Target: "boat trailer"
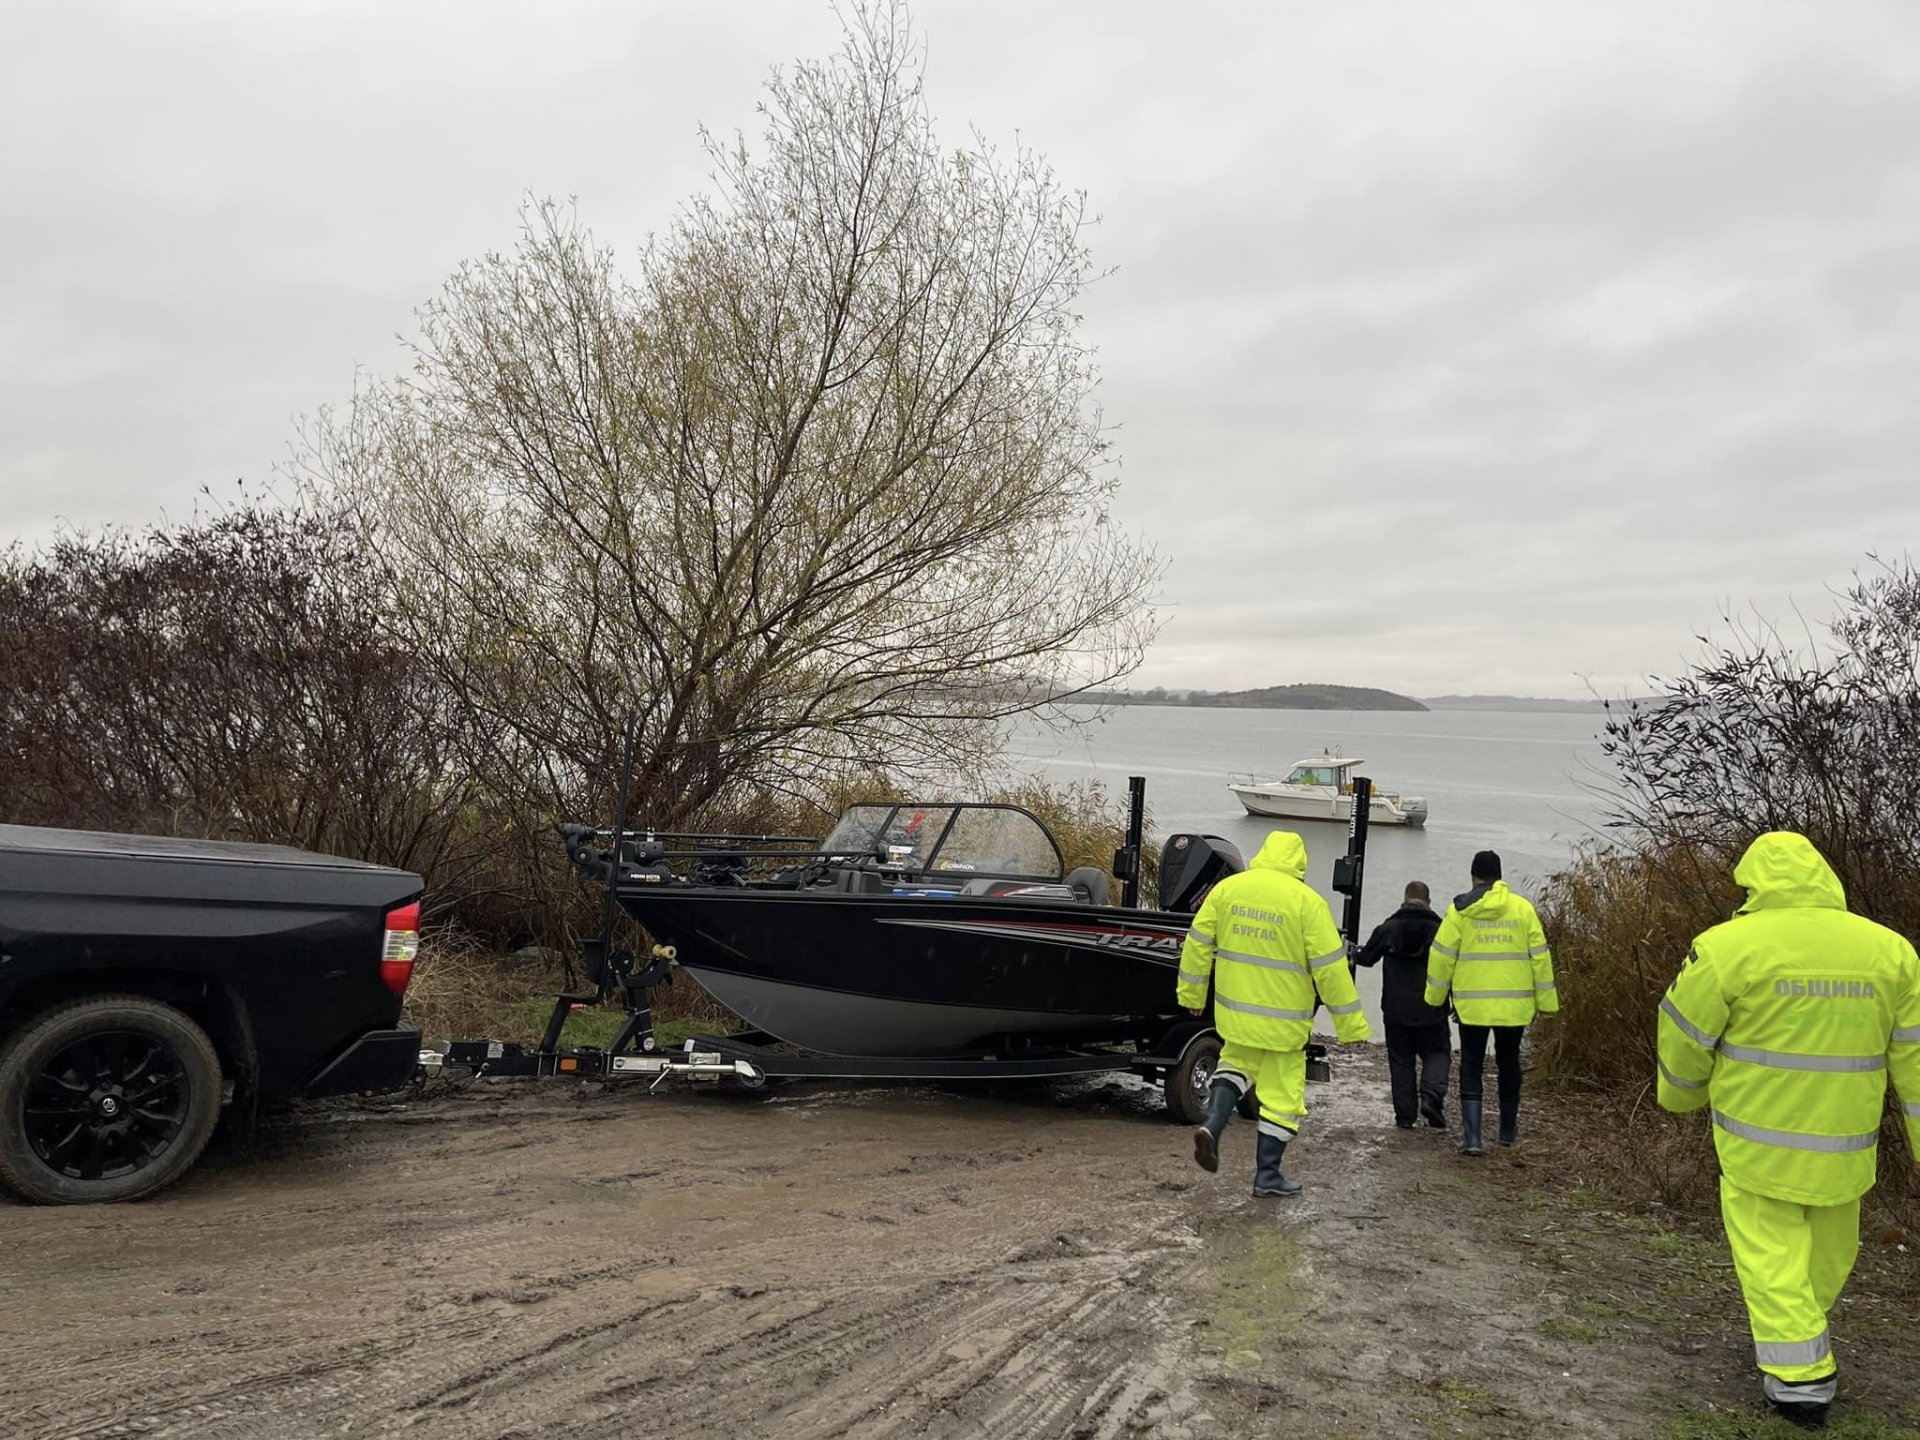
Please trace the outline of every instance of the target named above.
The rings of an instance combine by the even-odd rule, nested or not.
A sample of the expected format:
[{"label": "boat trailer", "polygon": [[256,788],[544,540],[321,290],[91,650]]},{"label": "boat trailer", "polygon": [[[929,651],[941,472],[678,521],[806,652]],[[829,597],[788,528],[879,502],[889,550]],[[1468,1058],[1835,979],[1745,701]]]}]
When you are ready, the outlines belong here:
[{"label": "boat trailer", "polygon": [[[590,989],[557,994],[544,1035],[536,1045],[488,1039],[451,1041],[444,1051],[422,1049],[419,1074],[429,1079],[453,1072],[472,1077],[565,1077],[583,1081],[647,1080],[650,1093],[670,1080],[730,1082],[747,1091],[762,1090],[771,1079],[998,1081],[1062,1078],[1128,1071],[1163,1084],[1170,1113],[1179,1123],[1199,1123],[1222,1041],[1206,1017],[1176,1021],[1139,1049],[1116,1046],[1053,1047],[1014,1045],[995,1053],[945,1057],[846,1056],[795,1051],[764,1032],[690,1036],[675,1051],[660,1048],[652,1023],[651,991],[672,980],[677,956],[673,946],[652,944],[645,962],[615,945],[618,865],[608,867],[600,935],[581,943],[580,964]],[[1336,859],[1332,886],[1346,898],[1340,927],[1352,958],[1357,950],[1371,780],[1357,776],[1347,854]],[[560,1045],[564,1023],[576,1007],[605,1002],[618,991],[628,1017],[607,1047]],[[1130,902],[1137,893],[1144,842],[1144,777],[1131,777],[1127,841],[1114,855],[1114,869]],[[1307,1080],[1322,1083],[1332,1076],[1324,1044],[1307,1044]],[[621,790],[612,834],[615,856],[627,834],[626,786]],[[799,837],[733,836],[720,838],[747,843],[789,843]],[[626,768],[631,771],[633,732],[628,728]],[[1242,1098],[1242,1113],[1251,1113],[1252,1092]]]}]

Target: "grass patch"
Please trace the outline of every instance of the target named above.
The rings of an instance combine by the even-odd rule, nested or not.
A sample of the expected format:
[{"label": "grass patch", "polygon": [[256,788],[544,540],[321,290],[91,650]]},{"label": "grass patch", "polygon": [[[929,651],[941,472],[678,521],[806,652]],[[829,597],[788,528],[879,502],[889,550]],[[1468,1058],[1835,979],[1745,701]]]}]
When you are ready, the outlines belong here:
[{"label": "grass patch", "polygon": [[1499,1406],[1497,1399],[1487,1391],[1468,1382],[1453,1378],[1440,1382],[1436,1392],[1443,1406],[1456,1415],[1466,1417],[1483,1417],[1498,1412]]},{"label": "grass patch", "polygon": [[1209,1325],[1198,1337],[1199,1352],[1228,1376],[1254,1373],[1287,1352],[1296,1329],[1314,1301],[1314,1292],[1304,1276],[1297,1238],[1292,1229],[1280,1225],[1228,1230],[1210,1252],[1206,1280],[1210,1292]]},{"label": "grass patch", "polygon": [[[563,1024],[561,1046],[608,1048],[628,1019],[624,1010],[612,1007],[581,1006],[573,1010]],[[511,1010],[510,1033],[495,1037],[535,1042],[542,1037],[551,1014],[552,996],[528,996],[515,1003]],[[657,1046],[662,1050],[678,1048],[690,1036],[727,1032],[731,1027],[705,1019],[656,1020],[653,1028]]]},{"label": "grass patch", "polygon": [[[566,1047],[591,1046],[605,1048],[612,1042],[625,1021],[625,1013],[617,1009],[583,1006],[572,1009],[563,1025],[560,1044]],[[511,1008],[511,1034],[496,1037],[534,1042],[542,1038],[551,1015],[553,997],[549,995],[533,995],[520,998]]]},{"label": "grass patch", "polygon": [[[405,1005],[404,1020],[420,1029],[429,1044],[458,1039],[490,1039],[533,1045],[543,1037],[556,996],[568,979],[551,955],[504,956],[469,944],[453,933],[435,932],[426,936]],[[662,1048],[678,1046],[689,1034],[724,1033],[739,1028],[739,1021],[683,975],[674,984],[654,990],[656,1039]],[[625,1022],[625,1012],[616,1006],[586,1006],[570,1013],[563,1027],[561,1045],[607,1047]]]},{"label": "grass patch", "polygon": [[1690,1255],[1701,1246],[1702,1242],[1682,1233],[1668,1230],[1655,1232],[1645,1239],[1646,1248],[1653,1253],[1665,1256],[1677,1256]]}]

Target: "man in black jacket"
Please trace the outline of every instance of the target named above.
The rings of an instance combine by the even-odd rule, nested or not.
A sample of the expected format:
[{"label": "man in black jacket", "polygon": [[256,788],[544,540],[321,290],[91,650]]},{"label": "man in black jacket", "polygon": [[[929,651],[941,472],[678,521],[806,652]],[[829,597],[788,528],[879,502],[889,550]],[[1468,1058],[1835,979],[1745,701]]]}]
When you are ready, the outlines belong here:
[{"label": "man in black jacket", "polygon": [[1419,1056],[1418,1111],[1433,1127],[1445,1129],[1444,1100],[1449,1081],[1451,1045],[1446,1009],[1427,1005],[1424,1000],[1429,946],[1442,921],[1431,907],[1428,886],[1416,880],[1406,885],[1404,902],[1395,913],[1376,927],[1357,958],[1357,964],[1371,966],[1383,960],[1382,1007],[1395,1123],[1403,1129],[1414,1126],[1416,1101],[1415,1056]]}]

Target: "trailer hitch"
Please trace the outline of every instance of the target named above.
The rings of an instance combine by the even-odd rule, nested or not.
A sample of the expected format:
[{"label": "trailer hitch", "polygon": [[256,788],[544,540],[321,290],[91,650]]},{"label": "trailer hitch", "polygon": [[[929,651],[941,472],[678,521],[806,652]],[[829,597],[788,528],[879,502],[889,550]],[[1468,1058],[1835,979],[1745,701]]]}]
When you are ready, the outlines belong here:
[{"label": "trailer hitch", "polygon": [[531,1050],[515,1042],[479,1040],[451,1042],[445,1050],[421,1049],[418,1059],[423,1074],[435,1078],[450,1070],[463,1071],[476,1078],[564,1076],[577,1079],[654,1078],[649,1090],[656,1090],[670,1078],[732,1079],[748,1090],[763,1089],[769,1076],[751,1060],[700,1048],[691,1038],[683,1051],[623,1055],[610,1048],[585,1047],[564,1051]]}]

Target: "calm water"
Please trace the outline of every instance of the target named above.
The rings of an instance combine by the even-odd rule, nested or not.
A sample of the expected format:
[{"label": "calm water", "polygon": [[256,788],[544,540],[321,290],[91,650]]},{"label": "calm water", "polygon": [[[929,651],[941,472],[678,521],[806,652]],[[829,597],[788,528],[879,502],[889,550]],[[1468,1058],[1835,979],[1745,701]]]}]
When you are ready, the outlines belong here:
[{"label": "calm water", "polygon": [[[1362,933],[1394,910],[1407,880],[1425,880],[1442,911],[1450,895],[1467,888],[1470,857],[1481,848],[1501,853],[1508,884],[1534,896],[1542,880],[1566,863],[1575,842],[1602,837],[1604,793],[1612,787],[1596,739],[1602,717],[1595,714],[1517,714],[1481,712],[1329,712],[1132,706],[1115,709],[1103,720],[1062,735],[1023,725],[1012,736],[1009,759],[1015,769],[1062,781],[1098,779],[1123,798],[1129,774],[1146,776],[1151,831],[1160,839],[1182,830],[1216,834],[1235,842],[1249,859],[1271,828],[1295,828],[1308,842],[1310,882],[1340,910],[1341,899],[1330,887],[1333,859],[1345,850],[1345,823],[1259,819],[1248,816],[1225,787],[1230,773],[1282,776],[1295,762],[1328,750],[1363,759],[1376,789],[1426,797],[1430,816],[1423,830],[1376,826],[1370,829]],[[1378,976],[1362,971],[1362,989],[1378,1029]]]}]

